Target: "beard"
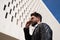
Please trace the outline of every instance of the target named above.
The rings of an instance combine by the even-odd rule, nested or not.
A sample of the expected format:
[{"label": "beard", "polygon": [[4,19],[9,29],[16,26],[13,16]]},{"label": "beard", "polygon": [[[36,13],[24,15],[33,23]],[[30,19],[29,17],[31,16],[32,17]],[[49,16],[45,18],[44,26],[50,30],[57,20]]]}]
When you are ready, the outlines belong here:
[{"label": "beard", "polygon": [[32,24],[33,28],[37,23],[38,22],[32,22],[31,26]]}]

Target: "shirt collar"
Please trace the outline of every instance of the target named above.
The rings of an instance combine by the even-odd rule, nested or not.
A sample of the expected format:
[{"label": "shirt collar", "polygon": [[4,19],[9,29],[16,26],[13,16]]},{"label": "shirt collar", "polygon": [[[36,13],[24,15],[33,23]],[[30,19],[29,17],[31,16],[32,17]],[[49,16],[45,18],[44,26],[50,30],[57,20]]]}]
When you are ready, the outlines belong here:
[{"label": "shirt collar", "polygon": [[34,27],[36,28],[38,24],[37,23]]},{"label": "shirt collar", "polygon": [[40,24],[42,24],[40,23],[38,24],[37,24],[34,26],[35,28]]}]

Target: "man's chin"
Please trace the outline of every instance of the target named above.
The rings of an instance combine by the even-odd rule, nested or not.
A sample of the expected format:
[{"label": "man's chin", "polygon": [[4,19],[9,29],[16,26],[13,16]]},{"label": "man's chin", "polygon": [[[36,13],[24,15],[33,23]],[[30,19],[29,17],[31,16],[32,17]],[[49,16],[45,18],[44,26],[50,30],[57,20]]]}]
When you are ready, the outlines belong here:
[{"label": "man's chin", "polygon": [[31,26],[36,27],[34,26],[38,23],[33,23],[35,24],[31,24]]}]

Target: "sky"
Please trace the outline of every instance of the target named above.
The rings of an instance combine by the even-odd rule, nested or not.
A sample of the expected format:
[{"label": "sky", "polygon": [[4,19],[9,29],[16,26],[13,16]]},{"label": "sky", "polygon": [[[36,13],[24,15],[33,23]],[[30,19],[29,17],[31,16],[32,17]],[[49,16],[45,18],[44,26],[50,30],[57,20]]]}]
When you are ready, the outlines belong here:
[{"label": "sky", "polygon": [[42,0],[50,11],[59,23],[60,23],[60,0]]}]

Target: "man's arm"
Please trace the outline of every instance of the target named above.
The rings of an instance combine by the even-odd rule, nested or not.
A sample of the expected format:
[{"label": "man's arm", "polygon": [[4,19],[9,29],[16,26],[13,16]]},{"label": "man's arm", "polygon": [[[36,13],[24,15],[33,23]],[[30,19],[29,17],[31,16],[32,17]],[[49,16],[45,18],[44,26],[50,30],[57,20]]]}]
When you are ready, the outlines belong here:
[{"label": "man's arm", "polygon": [[31,40],[31,35],[29,33],[29,28],[24,28],[25,39],[27,40]]},{"label": "man's arm", "polygon": [[29,33],[29,27],[31,23],[31,21],[28,21],[25,26],[24,30],[25,38],[27,40],[31,40],[31,35]]}]

